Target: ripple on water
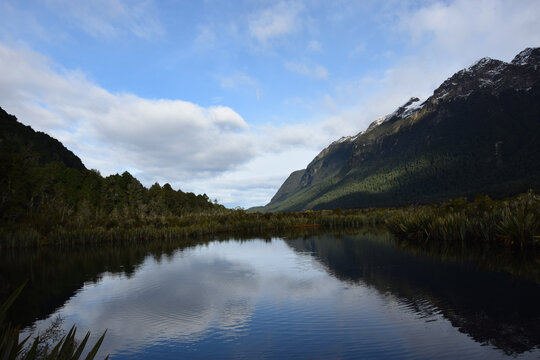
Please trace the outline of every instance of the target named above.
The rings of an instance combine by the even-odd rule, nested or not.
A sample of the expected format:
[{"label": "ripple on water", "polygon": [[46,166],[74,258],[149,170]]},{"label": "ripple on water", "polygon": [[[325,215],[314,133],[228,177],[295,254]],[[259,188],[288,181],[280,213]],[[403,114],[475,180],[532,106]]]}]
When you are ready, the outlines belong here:
[{"label": "ripple on water", "polygon": [[[460,288],[437,292],[430,287],[448,266],[438,268],[434,262],[416,264],[414,258],[402,258],[399,269],[409,267],[423,271],[403,272],[385,267],[386,259],[377,260],[378,242],[369,242],[369,256],[362,257],[364,244],[358,239],[337,238],[323,239],[314,238],[310,243],[315,251],[302,251],[303,242],[287,243],[277,240],[271,243],[253,242],[246,247],[239,243],[225,242],[178,252],[169,261],[155,262],[150,258],[129,276],[105,274],[101,282],[85,284],[57,313],[69,310],[81,329],[109,328],[103,351],[113,353],[112,358],[285,358],[402,359],[505,358],[504,352],[477,343],[467,330],[453,325],[449,320],[464,319],[470,323],[476,318],[465,311],[467,292],[452,295]],[[423,281],[415,282],[412,276],[419,272]],[[525,333],[526,341],[535,341],[535,337]],[[381,251],[381,257],[391,251],[385,246]],[[369,273],[357,272],[359,268],[371,269]],[[397,252],[390,259],[394,261],[402,254]],[[431,277],[431,267],[437,269]],[[534,357],[533,352],[522,357]],[[456,271],[447,276],[452,279]],[[76,316],[88,313],[92,316]],[[505,318],[513,326],[512,319]]]}]

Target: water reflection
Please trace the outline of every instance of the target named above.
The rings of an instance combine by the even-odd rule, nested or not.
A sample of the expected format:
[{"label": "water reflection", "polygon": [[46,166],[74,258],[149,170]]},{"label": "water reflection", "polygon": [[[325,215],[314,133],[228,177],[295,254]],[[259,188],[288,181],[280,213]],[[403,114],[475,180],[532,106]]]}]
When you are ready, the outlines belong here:
[{"label": "water reflection", "polygon": [[[36,320],[41,319],[53,312],[78,292],[85,283],[92,283],[99,282],[106,273],[124,275],[128,278],[132,276],[148,256],[159,262],[163,259],[170,258],[179,246],[179,243],[156,243],[152,244],[141,244],[135,247],[102,245],[55,248],[27,249],[2,249],[0,253],[0,298],[4,299],[28,279],[30,281],[19,298],[13,305],[8,314],[8,319],[24,327]],[[198,243],[183,243],[181,247],[190,247]]]},{"label": "water reflection", "polygon": [[[461,331],[468,334],[481,343],[494,345],[508,354],[521,353],[540,346],[540,286],[536,283],[518,278],[502,272],[482,272],[479,267],[496,267],[495,263],[489,262],[489,256],[477,257],[482,261],[472,262],[471,252],[462,258],[447,248],[445,254],[450,261],[441,262],[440,257],[433,257],[433,252],[421,251],[409,243],[406,251],[396,251],[393,239],[384,235],[374,236],[368,233],[360,242],[357,236],[326,236],[287,240],[288,244],[297,251],[313,253],[328,269],[335,276],[345,281],[359,282],[375,288],[382,293],[388,292],[396,296],[399,302],[406,308],[428,317],[440,313]],[[501,260],[500,254],[495,253],[495,259]],[[505,263],[498,262],[499,267]]]},{"label": "water reflection", "polygon": [[109,328],[102,350],[116,358],[209,358],[296,358],[359,358],[500,358],[508,355],[538,358],[540,312],[536,307],[540,301],[539,284],[502,273],[481,271],[474,263],[442,262],[436,258],[412,253],[395,247],[389,235],[371,233],[357,236],[321,235],[297,238],[245,241],[215,241],[178,247],[174,244],[158,244],[129,248],[95,248],[3,254],[0,275],[16,284],[29,274],[31,281],[27,295],[11,317],[27,321],[35,330],[43,331],[60,315],[67,329],[75,322],[82,333],[90,328],[96,335]]}]

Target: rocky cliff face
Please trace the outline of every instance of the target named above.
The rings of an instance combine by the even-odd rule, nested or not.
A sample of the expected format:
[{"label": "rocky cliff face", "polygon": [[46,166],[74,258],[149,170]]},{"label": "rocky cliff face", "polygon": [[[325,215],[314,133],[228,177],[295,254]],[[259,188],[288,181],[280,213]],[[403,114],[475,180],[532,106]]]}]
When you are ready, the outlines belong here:
[{"label": "rocky cliff face", "polygon": [[270,211],[279,211],[343,207],[347,208],[402,205],[411,203],[435,201],[456,196],[471,196],[481,192],[496,196],[505,196],[531,188],[539,189],[540,163],[537,154],[540,148],[540,48],[528,48],[521,52],[509,63],[484,57],[468,68],[458,72],[441,84],[426,101],[413,97],[391,114],[376,120],[365,130],[354,136],[341,138],[328,146],[304,169],[292,173],[265,208]]}]

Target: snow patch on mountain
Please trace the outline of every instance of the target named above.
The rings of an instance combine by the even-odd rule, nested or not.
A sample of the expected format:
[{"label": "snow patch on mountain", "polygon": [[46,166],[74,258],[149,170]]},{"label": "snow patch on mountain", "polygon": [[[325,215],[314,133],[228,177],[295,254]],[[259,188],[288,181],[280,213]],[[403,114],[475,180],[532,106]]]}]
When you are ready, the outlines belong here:
[{"label": "snow patch on mountain", "polygon": [[536,62],[538,62],[537,58],[540,57],[540,48],[527,48],[521,52],[517,55],[515,57],[512,61],[511,63],[515,65],[528,65],[536,59]]},{"label": "snow patch on mountain", "polygon": [[419,98],[414,97],[409,100],[409,102],[404,106],[404,110],[402,114],[401,113],[401,118],[409,117],[410,116],[418,112],[423,108],[424,104],[425,103],[421,102]]},{"label": "snow patch on mountain", "polygon": [[[391,114],[385,117],[377,120],[383,123],[392,120],[402,119],[413,115],[421,110],[424,105],[424,102],[421,102],[419,98],[415,97],[411,97],[405,104],[401,106],[395,111]],[[376,124],[379,125],[381,124]]]},{"label": "snow patch on mountain", "polygon": [[506,88],[528,91],[532,88],[534,77],[524,81],[520,74],[525,70],[521,66],[533,66],[536,73],[540,63],[540,47],[536,48],[528,48],[519,53],[510,63],[486,57],[482,58],[469,67],[459,71],[441,84],[427,100],[423,101],[416,97],[412,97],[403,105],[390,114],[379,118],[371,123],[367,129],[353,136],[344,136],[331,144],[337,144],[354,141],[363,135],[372,131],[382,124],[388,122],[407,118],[416,114],[422,110],[427,103],[436,104],[443,101],[462,98],[466,98],[476,91],[486,91],[494,94]]}]

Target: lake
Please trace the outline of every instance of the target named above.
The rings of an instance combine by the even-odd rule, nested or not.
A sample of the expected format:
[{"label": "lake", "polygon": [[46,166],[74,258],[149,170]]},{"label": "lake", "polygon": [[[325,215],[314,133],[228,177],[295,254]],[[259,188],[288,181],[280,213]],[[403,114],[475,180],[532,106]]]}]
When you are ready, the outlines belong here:
[{"label": "lake", "polygon": [[503,255],[506,251],[420,250],[405,244],[399,244],[387,233],[375,231],[365,231],[354,234],[313,234],[301,237],[273,237],[262,239],[194,241],[188,244],[147,244],[139,246],[91,246],[71,248],[20,250],[2,250],[0,272],[4,293],[29,277],[29,283],[9,315],[12,320],[23,324],[25,334],[40,332],[52,338],[61,336],[75,323],[81,336],[91,329],[94,341],[107,328],[107,334],[100,350],[100,357],[110,353],[112,359],[195,359],[199,358],[268,359],[286,358],[353,359],[456,359],[540,358],[540,286],[537,280],[539,263],[536,255],[526,260]]}]

